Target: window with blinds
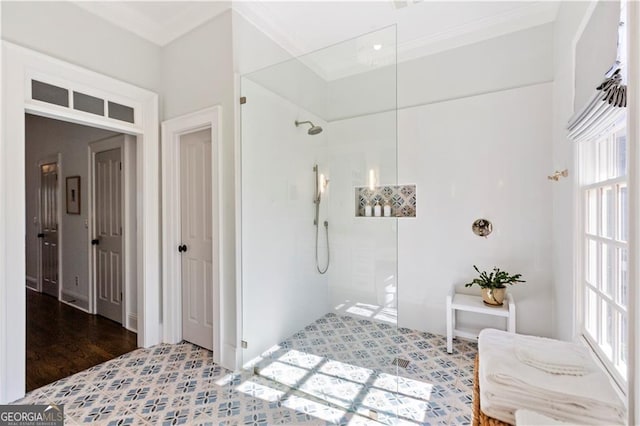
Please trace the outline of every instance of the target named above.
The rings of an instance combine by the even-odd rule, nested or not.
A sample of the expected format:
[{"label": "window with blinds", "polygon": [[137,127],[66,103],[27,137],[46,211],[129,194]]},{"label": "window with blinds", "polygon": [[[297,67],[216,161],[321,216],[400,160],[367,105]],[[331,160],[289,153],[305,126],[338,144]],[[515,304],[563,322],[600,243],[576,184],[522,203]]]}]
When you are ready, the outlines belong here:
[{"label": "window with blinds", "polygon": [[624,120],[599,137],[579,144],[580,189],[582,220],[581,240],[582,250],[582,269],[579,273],[583,305],[582,333],[612,373],[620,382],[627,383],[628,343],[628,268],[629,263],[628,240],[628,166],[625,124]]},{"label": "window with blinds", "polygon": [[624,389],[628,385],[629,335],[629,264],[628,149],[626,129],[627,95],[625,58],[626,54],[626,2],[621,2],[616,62],[586,104],[568,123],[568,137],[577,144],[578,158],[577,167],[580,201],[576,219],[580,226],[578,233],[580,258],[576,265],[575,274],[578,286],[577,301],[581,306],[580,331],[615,380]]}]

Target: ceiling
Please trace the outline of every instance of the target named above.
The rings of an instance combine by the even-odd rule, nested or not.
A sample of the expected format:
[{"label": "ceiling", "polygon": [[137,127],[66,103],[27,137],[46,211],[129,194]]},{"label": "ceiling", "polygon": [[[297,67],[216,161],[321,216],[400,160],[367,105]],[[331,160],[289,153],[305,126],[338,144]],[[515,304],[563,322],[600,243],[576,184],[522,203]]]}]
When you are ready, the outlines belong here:
[{"label": "ceiling", "polygon": [[554,21],[560,3],[553,1],[454,1],[392,0],[364,1],[247,1],[142,1],[74,2],[79,6],[162,47],[207,21],[231,8],[243,16],[295,56],[313,51],[397,23],[397,47],[398,61],[408,60]]}]

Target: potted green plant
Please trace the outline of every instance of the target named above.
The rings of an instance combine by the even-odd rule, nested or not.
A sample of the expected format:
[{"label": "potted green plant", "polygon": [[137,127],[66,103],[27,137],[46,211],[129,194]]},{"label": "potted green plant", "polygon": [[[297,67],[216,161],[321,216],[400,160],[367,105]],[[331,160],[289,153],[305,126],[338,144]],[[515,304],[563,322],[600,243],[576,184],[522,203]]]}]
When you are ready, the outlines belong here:
[{"label": "potted green plant", "polygon": [[506,291],[506,285],[512,285],[518,282],[526,282],[521,279],[521,274],[516,274],[512,275],[505,271],[503,271],[496,267],[493,268],[492,272],[480,271],[479,270],[476,265],[473,265],[474,269],[478,272],[479,276],[470,282],[465,284],[465,287],[470,287],[476,284],[481,288],[481,294],[485,304],[493,306],[502,306]]}]

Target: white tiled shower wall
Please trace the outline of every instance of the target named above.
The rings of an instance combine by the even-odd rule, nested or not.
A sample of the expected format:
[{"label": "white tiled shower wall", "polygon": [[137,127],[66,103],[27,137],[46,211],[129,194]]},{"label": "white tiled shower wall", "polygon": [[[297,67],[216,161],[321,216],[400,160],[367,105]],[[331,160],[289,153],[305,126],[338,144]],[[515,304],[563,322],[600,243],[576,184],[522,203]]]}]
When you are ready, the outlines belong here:
[{"label": "white tiled shower wall", "polygon": [[[395,112],[381,114],[374,126],[362,127],[354,120],[329,123],[255,83],[248,78],[242,78],[242,93],[249,100],[243,107],[242,185],[243,217],[243,336],[251,345],[245,352],[245,362],[290,334],[301,324],[309,323],[338,306],[361,304],[396,308],[396,226],[393,220],[373,222],[354,217],[353,187],[366,185],[370,169],[374,168],[381,184],[396,184]],[[319,243],[318,247],[320,266],[326,263],[326,237],[322,223],[328,219],[331,263],[327,275],[320,275],[316,270],[314,212],[314,163],[330,181],[321,205]],[[308,135],[306,125],[296,129],[294,120],[310,120],[325,129],[320,135]],[[269,327],[263,325],[268,319]]]},{"label": "white tiled shower wall", "polygon": [[[242,109],[242,196],[243,326],[243,339],[249,342],[249,346],[244,352],[244,360],[248,361],[294,332],[303,324],[310,323],[327,312],[327,276],[318,274],[315,267],[314,188],[314,164],[325,170],[327,162],[327,131],[315,136],[307,135],[307,126],[296,128],[294,120],[310,120],[326,129],[326,123],[318,117],[254,83],[246,77],[242,79],[242,94],[249,99]],[[319,220],[325,220],[327,203],[323,203]],[[323,254],[326,246],[322,235],[319,253]]]},{"label": "white tiled shower wall", "polygon": [[380,218],[374,219],[355,216],[354,187],[368,186],[370,169],[374,171],[376,186],[397,185],[396,148],[396,115],[394,111],[330,122],[329,161],[332,183],[329,208],[329,216],[333,224],[331,246],[334,258],[329,274],[329,298],[331,307],[339,311],[374,317],[382,309],[390,309],[384,317],[396,316],[397,300],[397,225],[394,218]]}]

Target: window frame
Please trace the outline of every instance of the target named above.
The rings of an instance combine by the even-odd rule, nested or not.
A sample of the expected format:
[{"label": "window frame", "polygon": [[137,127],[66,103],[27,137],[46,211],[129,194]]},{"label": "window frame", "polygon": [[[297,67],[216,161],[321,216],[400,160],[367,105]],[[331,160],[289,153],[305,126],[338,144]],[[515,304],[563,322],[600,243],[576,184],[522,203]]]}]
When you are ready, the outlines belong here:
[{"label": "window frame", "polygon": [[[628,391],[630,365],[629,312],[630,307],[629,254],[629,171],[630,163],[627,119],[622,119],[600,136],[588,141],[579,142],[576,157],[576,167],[578,179],[577,190],[577,253],[575,276],[577,284],[576,298],[577,304],[577,331],[581,338],[590,348],[622,392],[626,395]],[[598,144],[604,140],[614,138],[612,145],[615,153],[615,138],[624,129],[626,136],[626,171],[618,176],[601,179],[595,176],[590,183],[585,184],[585,166],[595,168],[594,175],[601,175],[601,157],[603,153],[598,147],[591,148],[595,157],[586,161],[585,157],[588,144]],[[613,233],[603,237],[602,206],[603,195],[597,193],[595,209],[596,213],[595,230],[589,228],[589,218],[588,193],[593,190],[600,191],[611,187],[613,198]],[[614,315],[611,355],[601,347],[602,319],[602,308],[604,304],[613,308]],[[602,253],[603,244],[609,246],[614,254],[613,271],[609,285],[609,295],[602,290]],[[626,307],[618,303],[619,267],[619,250],[627,250],[627,282]],[[603,305],[596,300],[596,337],[588,329],[587,289],[594,291],[597,297],[603,298]],[[626,241],[622,241],[621,216],[618,189],[624,185],[627,189],[627,199],[626,203],[627,227]],[[619,334],[623,332],[621,324],[625,318],[627,323],[626,334],[626,370],[624,376],[616,366],[620,352],[616,350],[624,343]],[[589,241],[596,241],[595,271],[596,283],[589,283]],[[615,161],[615,157],[609,149],[606,160]],[[616,311],[620,316],[620,325],[616,319]]]}]

